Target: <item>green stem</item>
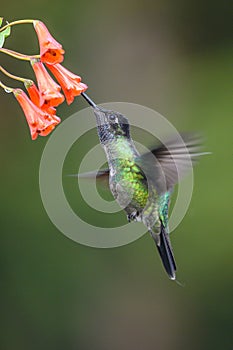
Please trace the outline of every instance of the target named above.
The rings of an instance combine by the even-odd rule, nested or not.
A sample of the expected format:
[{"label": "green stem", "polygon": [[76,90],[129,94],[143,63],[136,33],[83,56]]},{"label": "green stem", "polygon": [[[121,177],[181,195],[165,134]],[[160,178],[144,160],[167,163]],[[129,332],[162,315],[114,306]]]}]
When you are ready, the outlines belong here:
[{"label": "green stem", "polygon": [[27,82],[33,82],[30,79],[24,78],[17,76],[14,75],[10,73],[1,66],[0,67],[0,71],[10,78],[24,83]]},{"label": "green stem", "polygon": [[26,55],[10,50],[11,49],[0,48],[0,52],[4,53],[15,58],[26,61],[30,61],[33,58],[40,58],[40,55]]},{"label": "green stem", "polygon": [[0,81],[0,87],[2,88],[7,92],[12,93],[14,89],[10,87],[7,86]]},{"label": "green stem", "polygon": [[19,24],[30,24],[34,22],[34,20],[30,19],[27,19],[23,20],[19,20],[8,23],[6,25],[1,28],[0,27],[0,32],[11,26],[13,26]]}]

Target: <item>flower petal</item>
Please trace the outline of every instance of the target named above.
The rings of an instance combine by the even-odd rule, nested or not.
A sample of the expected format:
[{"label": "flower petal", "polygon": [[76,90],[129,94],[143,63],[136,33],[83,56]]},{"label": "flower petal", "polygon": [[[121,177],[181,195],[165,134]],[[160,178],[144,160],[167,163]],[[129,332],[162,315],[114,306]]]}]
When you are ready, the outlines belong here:
[{"label": "flower petal", "polygon": [[25,115],[30,131],[32,140],[35,140],[39,135],[43,136],[47,136],[55,127],[60,122],[60,118],[56,116],[48,114],[34,104],[28,97],[23,90],[19,89],[14,89],[13,91],[14,95],[19,103]]},{"label": "flower petal", "polygon": [[35,29],[38,37],[40,47],[40,51],[41,61],[45,63],[52,64],[61,63],[64,59],[63,55],[65,51],[63,49],[61,44],[59,43],[52,37],[44,23],[40,21],[37,20],[33,22],[33,24]]},{"label": "flower petal", "polygon": [[81,77],[71,72],[60,64],[50,65],[47,64],[47,66],[55,77],[61,86],[66,98],[67,103],[70,104],[73,102],[75,96],[78,96],[88,88],[85,84],[81,83]]},{"label": "flower petal", "polygon": [[37,81],[39,90],[44,100],[44,102],[49,106],[47,107],[53,106],[51,107],[57,106],[63,102],[64,101],[64,97],[60,92],[61,88],[52,78],[47,71],[45,67],[42,62],[34,59],[32,59],[31,62]]},{"label": "flower petal", "polygon": [[39,107],[43,105],[44,102],[44,98],[43,98],[41,93],[38,89],[33,81],[29,80],[28,80],[24,82],[24,84],[26,88],[28,93],[31,100],[35,105]]}]

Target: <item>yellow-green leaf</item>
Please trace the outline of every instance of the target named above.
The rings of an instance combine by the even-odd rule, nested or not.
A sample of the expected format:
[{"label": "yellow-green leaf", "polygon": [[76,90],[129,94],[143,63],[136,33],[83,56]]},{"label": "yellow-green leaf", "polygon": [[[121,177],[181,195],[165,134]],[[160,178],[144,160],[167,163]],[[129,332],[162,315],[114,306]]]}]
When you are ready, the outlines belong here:
[{"label": "yellow-green leaf", "polygon": [[4,31],[0,32],[0,48],[2,48],[4,44],[5,40],[5,38],[9,36],[11,32],[11,28],[9,27],[7,27]]}]

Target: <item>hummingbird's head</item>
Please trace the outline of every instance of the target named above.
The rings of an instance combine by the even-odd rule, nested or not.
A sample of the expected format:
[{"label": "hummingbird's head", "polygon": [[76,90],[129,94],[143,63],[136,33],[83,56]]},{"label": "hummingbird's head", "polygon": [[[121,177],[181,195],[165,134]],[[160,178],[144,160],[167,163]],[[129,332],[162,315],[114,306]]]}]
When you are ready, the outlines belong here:
[{"label": "hummingbird's head", "polygon": [[96,116],[98,132],[101,143],[104,143],[116,137],[121,137],[130,138],[129,122],[125,116],[118,112],[113,111],[104,109],[101,107],[96,106],[94,109],[95,116]]}]

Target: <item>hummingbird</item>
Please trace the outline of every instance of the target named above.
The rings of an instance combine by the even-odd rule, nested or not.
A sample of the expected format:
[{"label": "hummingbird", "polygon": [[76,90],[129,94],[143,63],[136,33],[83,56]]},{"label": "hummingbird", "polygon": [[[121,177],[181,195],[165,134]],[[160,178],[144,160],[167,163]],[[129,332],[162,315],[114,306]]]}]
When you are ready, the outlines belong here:
[{"label": "hummingbird", "polygon": [[130,125],[128,119],[122,114],[116,111],[108,110],[96,105],[85,93],[81,94],[92,107],[96,120],[99,140],[105,152],[109,168],[93,172],[82,174],[82,177],[96,177],[97,180],[108,180],[110,189],[114,198],[120,206],[126,213],[128,221],[143,222],[154,241],[163,265],[170,279],[175,281],[177,268],[169,235],[168,220],[168,214],[171,197],[174,186],[196,161],[197,157],[203,153],[199,153],[200,142],[200,138],[193,134],[185,134],[183,137],[184,142],[176,138],[172,138],[166,142],[166,146],[161,144],[154,148],[149,152],[141,155],[136,148],[130,134]]}]

